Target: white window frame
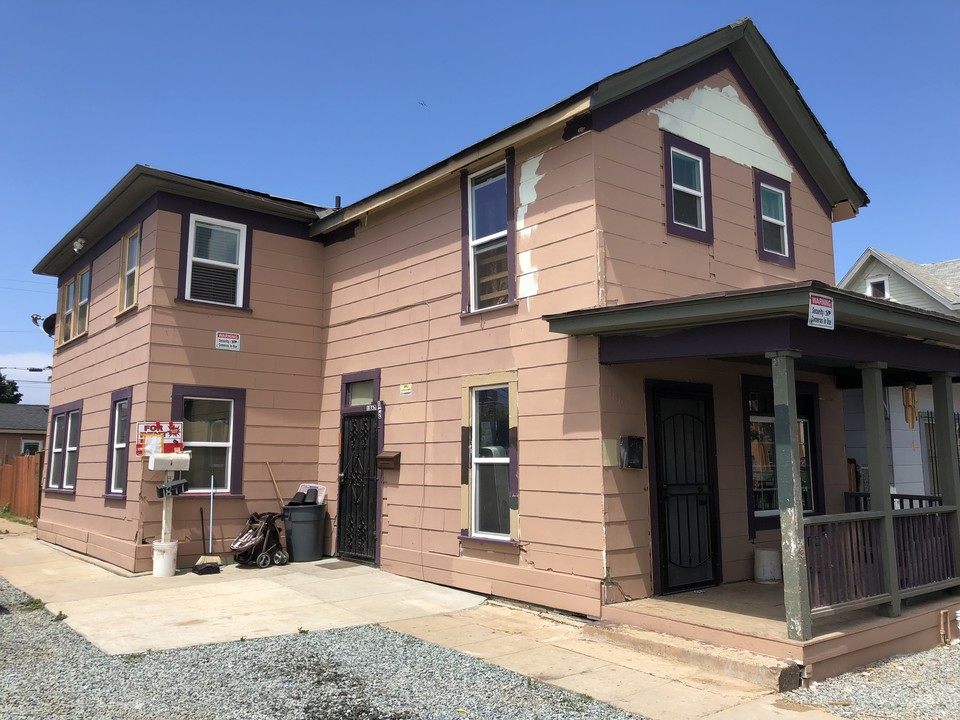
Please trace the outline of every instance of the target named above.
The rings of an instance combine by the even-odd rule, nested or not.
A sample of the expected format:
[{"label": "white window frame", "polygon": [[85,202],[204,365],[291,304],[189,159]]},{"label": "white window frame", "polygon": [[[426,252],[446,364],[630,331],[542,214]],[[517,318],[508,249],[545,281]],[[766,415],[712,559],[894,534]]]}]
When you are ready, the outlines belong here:
[{"label": "white window frame", "polygon": [[[51,454],[49,466],[48,484],[48,488],[58,489],[61,487],[64,468],[65,455],[64,450],[65,434],[57,432],[59,428],[65,432],[66,413],[54,415],[51,428]],[[54,473],[57,468],[57,459],[60,458],[59,477],[55,477]]]},{"label": "white window frame", "polygon": [[[675,147],[670,147],[671,172],[671,181],[672,191],[678,191],[697,198],[699,210],[700,225],[692,225],[677,219],[676,200],[671,201],[673,220],[675,224],[701,231],[706,231],[706,210],[704,196],[704,167],[703,158]],[[679,155],[697,161],[701,189],[698,191],[693,188],[680,184],[676,180],[676,173],[673,164],[673,155]]]},{"label": "white window frame", "polygon": [[[129,444],[130,416],[131,403],[126,397],[112,403],[113,419],[113,436],[111,440],[111,448],[112,460],[110,484],[110,494],[120,494],[124,492],[126,466],[128,458],[127,451]],[[119,414],[121,406],[126,406],[127,420],[125,424],[121,424]],[[118,441],[118,437],[122,429],[126,430],[127,440],[122,442]],[[122,462],[118,462],[119,451],[123,451]]]},{"label": "white window frame", "polygon": [[[760,229],[761,237],[761,243],[765,252],[782,257],[789,257],[790,244],[788,235],[789,231],[787,224],[787,197],[785,192],[781,189],[767,183],[760,182],[761,188],[760,196],[762,200],[763,190],[765,189],[776,194],[780,199],[780,205],[782,212],[783,220],[778,219],[767,216],[763,212],[762,201],[759,210],[761,218],[761,225]],[[767,247],[763,224],[765,221],[781,227],[783,232],[782,239],[783,251],[778,251]]]},{"label": "white window frame", "polygon": [[[78,432],[77,445],[70,445],[70,439],[71,429],[81,421],[81,409],[76,408],[65,410],[54,415],[51,430],[51,456],[47,486],[49,489],[71,491],[76,489],[76,472],[70,477],[68,471],[72,458],[74,462],[74,467],[78,469],[78,457],[80,436]],[[59,438],[59,445],[57,428],[62,428],[62,434]],[[57,468],[56,459],[59,455],[61,467]],[[55,470],[59,471],[55,477]]]},{"label": "white window frame", "polygon": [[78,458],[80,443],[80,437],[78,432],[77,445],[70,445],[71,431],[75,423],[79,424],[80,420],[80,409],[68,411],[66,414],[67,418],[64,439],[64,453],[63,480],[61,485],[61,489],[70,490],[74,490],[76,486],[77,474],[76,469],[71,477],[69,471],[71,463],[71,454],[74,458],[74,467],[78,470]]},{"label": "white window frame", "polygon": [[[190,214],[184,298],[193,302],[198,302],[228,307],[243,307],[245,281],[245,265],[247,249],[247,229],[246,225],[206,216]],[[208,266],[235,270],[237,274],[236,291],[233,303],[224,303],[202,298],[192,297],[192,274],[194,263]],[[196,259],[195,254],[195,242],[196,228],[198,223],[220,227],[238,232],[238,260],[236,264],[206,259]]]},{"label": "white window frame", "polygon": [[[889,275],[871,275],[866,280],[865,294],[869,297],[888,299],[890,298],[889,289]],[[883,286],[883,295],[877,295],[873,293],[873,286],[881,282]]]},{"label": "white window frame", "polygon": [[[138,303],[138,286],[141,230],[139,225],[126,234],[121,241],[120,275],[119,288],[118,311],[123,312],[136,307]],[[131,295],[131,301],[127,302],[127,294]],[[130,245],[135,242],[132,252]],[[133,265],[129,263],[133,255]]]},{"label": "white window frame", "polygon": [[[188,441],[186,437],[187,432],[186,420],[184,416],[184,450],[202,447],[226,448],[225,465],[225,479],[223,487],[215,487],[214,492],[220,494],[231,494],[232,480],[233,440],[235,436],[235,401],[230,398],[195,395],[185,395],[183,401],[191,400],[210,401],[229,403],[229,440],[225,442],[209,441]],[[188,493],[210,493],[210,486],[189,488]]]},{"label": "white window frame", "polygon": [[[488,245],[503,241],[507,253],[511,252],[508,238],[509,230],[509,217],[504,216],[504,230],[480,238],[474,237],[475,222],[474,193],[476,188],[481,187],[485,183],[475,184],[476,179],[485,177],[489,180],[499,179],[502,175],[506,186],[507,176],[507,166],[505,161],[469,175],[467,179],[468,213],[469,255],[470,311],[487,310],[494,307],[500,307],[510,303],[510,295],[508,290],[504,302],[484,307],[480,307],[479,303],[476,270],[476,257],[478,250]],[[509,193],[511,189],[507,187],[505,192]],[[505,204],[509,209],[509,201]]]},{"label": "white window frame", "polygon": [[39,453],[43,447],[43,441],[39,440],[29,440],[21,439],[21,448],[20,452],[21,456],[26,454],[26,447],[29,445],[36,445],[37,447],[36,452],[31,454]]}]

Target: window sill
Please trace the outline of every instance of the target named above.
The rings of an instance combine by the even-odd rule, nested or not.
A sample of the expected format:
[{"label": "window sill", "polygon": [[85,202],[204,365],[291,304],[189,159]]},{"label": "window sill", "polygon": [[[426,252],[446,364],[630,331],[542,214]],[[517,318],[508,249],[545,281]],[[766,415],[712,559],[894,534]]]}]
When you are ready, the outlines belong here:
[{"label": "window sill", "polygon": [[102,495],[102,499],[116,501],[121,500],[126,501],[126,493],[106,493]]},{"label": "window sill", "polygon": [[674,225],[667,228],[667,235],[693,241],[705,245],[711,246],[715,243],[713,237],[705,230],[701,230],[691,227]]},{"label": "window sill", "polygon": [[75,488],[66,489],[58,488],[51,488],[49,487],[44,489],[44,494],[74,495],[76,494]]},{"label": "window sill", "polygon": [[131,306],[120,310],[115,314],[115,320],[118,320],[129,315],[135,314],[139,309],[137,303]]},{"label": "window sill", "polygon": [[75,343],[80,340],[85,339],[88,335],[88,331],[84,331],[84,332],[73,337],[67,340],[60,342],[56,345],[56,349],[59,350],[62,348]]},{"label": "window sill", "polygon": [[461,543],[469,543],[478,546],[493,546],[499,549],[515,548],[519,551],[519,542],[512,539],[501,539],[472,536],[461,533],[458,538]]},{"label": "window sill", "polygon": [[460,313],[460,317],[464,319],[493,312],[500,310],[511,309],[516,309],[519,305],[519,300],[514,300],[510,302],[494,306]]}]

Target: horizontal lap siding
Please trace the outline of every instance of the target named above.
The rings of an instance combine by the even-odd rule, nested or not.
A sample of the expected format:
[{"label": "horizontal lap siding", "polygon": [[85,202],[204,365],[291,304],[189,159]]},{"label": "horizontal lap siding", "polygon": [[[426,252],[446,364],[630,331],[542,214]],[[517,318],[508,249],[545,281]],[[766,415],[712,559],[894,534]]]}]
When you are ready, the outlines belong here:
[{"label": "horizontal lap siding", "polygon": [[[287,501],[303,482],[316,482],[322,345],[319,327],[321,315],[321,246],[314,242],[257,230],[249,231],[251,262],[249,312],[201,304],[174,302],[178,290],[181,217],[176,213],[161,212],[161,251],[157,255],[156,297],[163,306],[154,309],[151,337],[149,419],[170,417],[173,384],[236,388],[246,390],[243,498],[217,498],[215,502],[214,549],[222,554],[252,512],[280,510],[270,471],[275,475],[282,497]],[[181,555],[199,551],[199,510],[205,501],[179,497],[175,533],[184,544]],[[216,330],[241,334],[241,352],[216,350],[213,344]],[[144,512],[144,536],[150,540],[160,532],[161,506],[153,503]]]},{"label": "horizontal lap siding", "polygon": [[[626,434],[644,436],[649,444],[656,442],[653,431],[647,428],[645,382],[652,380],[709,384],[713,389],[722,574],[724,583],[752,579],[754,546],[778,546],[779,534],[771,531],[758,533],[756,543],[748,539],[746,505],[748,480],[744,452],[744,423],[741,408],[741,375],[770,375],[769,370],[761,367],[714,361],[679,361],[670,363],[606,366],[602,367],[603,437],[613,439]],[[653,468],[638,470],[607,468],[604,472],[607,561],[613,578],[620,584],[610,599],[621,600],[624,593],[630,597],[644,597],[653,594],[652,515],[650,485],[654,477]],[[837,512],[846,483],[841,393],[833,387],[833,378],[798,372],[798,380],[819,383],[820,450],[822,457],[827,512]],[[648,447],[646,459],[652,458]]]},{"label": "horizontal lap siding", "polygon": [[[602,570],[602,521],[600,501],[596,342],[550,334],[540,315],[597,304],[596,242],[589,140],[561,143],[558,137],[551,144],[516,150],[517,183],[536,193],[536,201],[519,207],[518,253],[519,306],[461,318],[460,188],[456,178],[420,198],[383,214],[374,213],[352,239],[324,249],[325,360],[322,385],[320,476],[335,499],[341,375],[371,369],[381,370],[381,397],[385,403],[385,449],[402,452],[400,471],[384,471],[381,561],[386,569],[463,587],[580,611],[588,606],[595,613]],[[461,521],[460,453],[462,380],[465,376],[514,369],[518,370],[520,466],[520,547],[504,552],[458,541]],[[410,396],[399,396],[400,383],[413,384]]]},{"label": "horizontal lap siding", "polygon": [[[791,182],[791,192],[796,268],[788,268],[758,260],[752,168],[716,154],[711,154],[711,166],[714,242],[709,245],[666,234],[662,145],[657,115],[643,111],[595,134],[597,210],[602,235],[607,301],[634,302],[807,279],[834,282],[831,221],[796,167]],[[733,84],[742,102],[749,105],[749,97],[726,71],[697,85],[718,88]],[[761,114],[757,115],[761,128],[773,138]],[[677,95],[682,98],[689,96],[692,88]]]},{"label": "horizontal lap siding", "polygon": [[[42,499],[43,524],[38,526],[38,537],[131,569],[136,546],[142,539],[139,515],[144,492],[141,486],[144,467],[130,446],[127,470],[127,492],[125,500],[105,499],[112,392],[128,387],[133,387],[132,419],[141,418],[145,412],[152,296],[158,225],[157,213],[144,220],[141,229],[140,274],[138,284],[138,309],[118,316],[120,264],[120,243],[114,244],[91,263],[91,293],[87,334],[56,349],[50,404],[52,408],[83,399],[76,488],[73,495],[45,492]],[[49,460],[45,469],[44,487],[48,482]],[[49,436],[44,447],[51,447]]]}]

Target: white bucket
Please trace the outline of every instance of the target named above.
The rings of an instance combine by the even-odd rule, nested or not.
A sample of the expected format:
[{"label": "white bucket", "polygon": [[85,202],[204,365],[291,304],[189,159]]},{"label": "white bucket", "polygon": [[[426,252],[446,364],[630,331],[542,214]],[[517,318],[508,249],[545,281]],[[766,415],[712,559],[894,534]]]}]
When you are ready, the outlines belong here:
[{"label": "white bucket", "polygon": [[175,540],[170,542],[153,541],[153,575],[160,577],[170,577],[175,576],[177,556],[177,549],[178,541]]},{"label": "white bucket", "polygon": [[769,584],[778,583],[782,581],[782,577],[781,554],[779,550],[766,548],[755,548],[754,581],[758,583]]}]

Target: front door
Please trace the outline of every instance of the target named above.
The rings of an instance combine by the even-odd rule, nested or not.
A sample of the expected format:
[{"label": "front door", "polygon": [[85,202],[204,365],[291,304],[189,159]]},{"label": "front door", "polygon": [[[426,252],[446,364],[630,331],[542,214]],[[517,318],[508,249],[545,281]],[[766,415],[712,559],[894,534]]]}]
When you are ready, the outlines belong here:
[{"label": "front door", "polygon": [[378,499],[376,458],[378,446],[378,413],[374,411],[344,415],[342,419],[338,506],[337,543],[338,555],[343,558],[374,564],[376,558]]},{"label": "front door", "polygon": [[659,558],[659,592],[665,594],[718,584],[720,578],[713,413],[711,388],[707,386],[654,385],[652,389],[652,412],[654,444],[654,493],[658,546],[654,548],[655,557]]}]

